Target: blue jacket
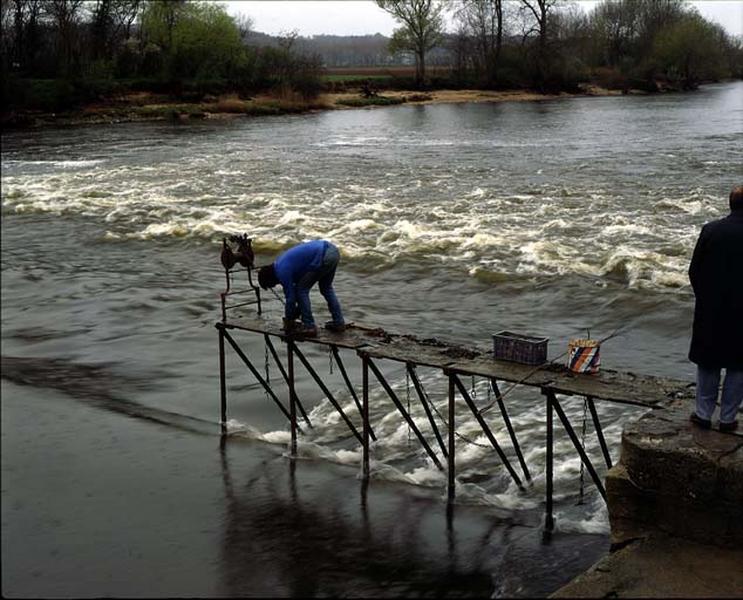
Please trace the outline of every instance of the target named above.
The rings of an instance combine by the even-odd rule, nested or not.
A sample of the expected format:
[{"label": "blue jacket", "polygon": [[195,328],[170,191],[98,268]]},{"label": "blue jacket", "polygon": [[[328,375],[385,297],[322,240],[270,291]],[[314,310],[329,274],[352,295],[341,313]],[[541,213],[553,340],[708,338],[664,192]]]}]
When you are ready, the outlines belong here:
[{"label": "blue jacket", "polygon": [[290,319],[295,309],[297,300],[296,293],[296,284],[303,275],[309,271],[315,271],[320,268],[329,242],[322,240],[316,240],[299,244],[291,248],[279,256],[274,262],[276,275],[283,288],[286,302],[286,316]]}]

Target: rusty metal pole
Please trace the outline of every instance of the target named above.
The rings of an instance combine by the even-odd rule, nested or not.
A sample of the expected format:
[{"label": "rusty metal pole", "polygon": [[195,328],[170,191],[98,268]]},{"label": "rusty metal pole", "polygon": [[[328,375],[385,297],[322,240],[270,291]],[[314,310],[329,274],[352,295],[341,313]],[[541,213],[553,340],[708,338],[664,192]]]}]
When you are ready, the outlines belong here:
[{"label": "rusty metal pole", "polygon": [[362,424],[363,468],[363,476],[364,480],[368,480],[369,476],[369,442],[371,430],[369,420],[369,370],[368,357],[364,352],[361,356],[362,360]]},{"label": "rusty metal pole", "polygon": [[297,400],[295,390],[294,363],[294,343],[292,339],[287,339],[287,362],[290,409],[291,437],[291,447],[290,456],[295,457],[297,453]]},{"label": "rusty metal pole", "polygon": [[220,383],[220,414],[221,434],[224,435],[227,433],[226,427],[227,415],[227,400],[226,385],[225,362],[225,356],[224,333],[223,329],[219,324],[217,325],[219,341],[219,361]]},{"label": "rusty metal pole", "polygon": [[455,384],[453,374],[447,373],[449,382],[448,391],[448,443],[449,447],[447,459],[448,463],[448,501],[453,502],[455,495]]}]

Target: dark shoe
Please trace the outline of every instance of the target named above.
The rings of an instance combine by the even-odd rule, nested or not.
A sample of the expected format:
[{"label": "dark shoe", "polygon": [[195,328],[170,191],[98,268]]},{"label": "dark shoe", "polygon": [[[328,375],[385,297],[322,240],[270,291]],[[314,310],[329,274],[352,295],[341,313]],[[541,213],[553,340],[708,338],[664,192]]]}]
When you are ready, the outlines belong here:
[{"label": "dark shoe", "polygon": [[340,333],[345,331],[346,327],[344,323],[339,324],[332,321],[325,322],[324,328],[329,331],[336,333]]},{"label": "dark shoe", "polygon": [[313,326],[309,326],[304,324],[301,324],[295,328],[292,332],[296,335],[304,337],[316,337],[318,333],[317,327]]},{"label": "dark shoe", "polygon": [[704,429],[711,429],[711,420],[703,419],[697,416],[694,411],[690,416],[690,421],[696,425]]},{"label": "dark shoe", "polygon": [[722,432],[730,432],[735,431],[738,427],[738,422],[736,419],[735,421],[728,423],[720,422],[719,425],[719,431]]},{"label": "dark shoe", "polygon": [[298,328],[301,328],[301,324],[294,320],[290,320],[283,317],[283,324],[282,328],[285,333],[291,333],[296,332]]}]

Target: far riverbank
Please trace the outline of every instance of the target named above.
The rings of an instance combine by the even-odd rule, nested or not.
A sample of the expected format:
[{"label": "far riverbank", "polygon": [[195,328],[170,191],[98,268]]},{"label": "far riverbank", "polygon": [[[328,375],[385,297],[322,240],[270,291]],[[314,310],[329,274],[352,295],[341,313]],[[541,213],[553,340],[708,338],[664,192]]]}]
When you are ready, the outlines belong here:
[{"label": "far riverbank", "polygon": [[[456,90],[442,89],[423,92],[411,90],[390,90],[365,98],[360,89],[319,95],[315,100],[269,95],[259,95],[249,98],[241,98],[234,94],[215,96],[207,95],[199,102],[186,102],[175,100],[168,96],[145,92],[138,92],[87,105],[76,110],[63,112],[21,111],[5,114],[2,118],[2,128],[22,129],[44,127],[155,121],[186,121],[200,119],[221,119],[314,112],[322,110],[341,110],[407,104],[475,103],[537,101],[560,98],[622,95],[622,91],[586,84],[577,92],[564,92],[549,94],[520,89],[495,91],[471,89]],[[640,90],[629,90],[627,94],[638,95],[648,94]]]}]

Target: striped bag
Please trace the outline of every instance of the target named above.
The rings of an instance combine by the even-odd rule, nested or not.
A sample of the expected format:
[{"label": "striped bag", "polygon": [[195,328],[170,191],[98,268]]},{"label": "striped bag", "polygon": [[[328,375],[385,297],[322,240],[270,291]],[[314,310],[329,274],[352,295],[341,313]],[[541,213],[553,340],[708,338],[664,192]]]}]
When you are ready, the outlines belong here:
[{"label": "striped bag", "polygon": [[600,342],[590,339],[571,339],[569,342],[569,351],[568,366],[569,370],[578,373],[598,373],[600,365]]}]

